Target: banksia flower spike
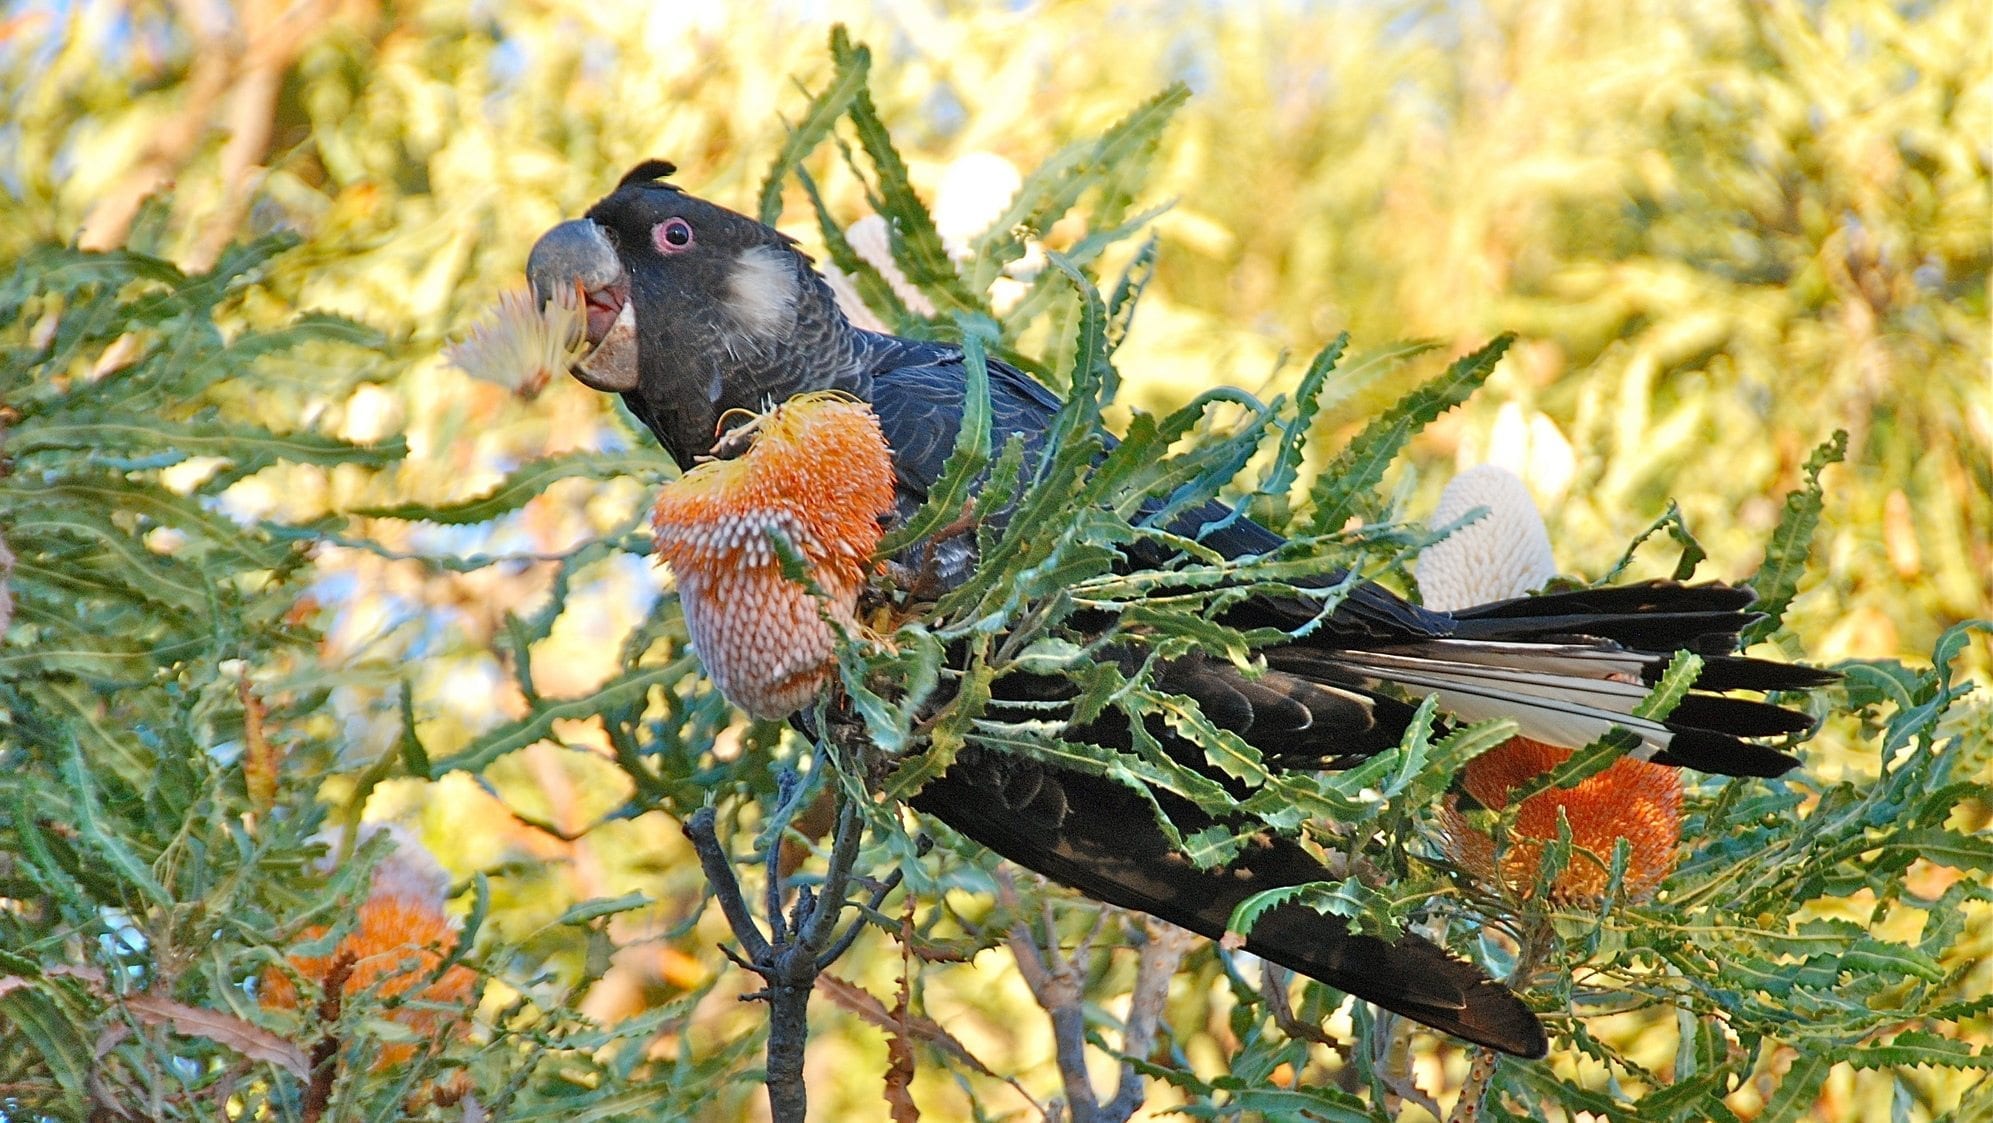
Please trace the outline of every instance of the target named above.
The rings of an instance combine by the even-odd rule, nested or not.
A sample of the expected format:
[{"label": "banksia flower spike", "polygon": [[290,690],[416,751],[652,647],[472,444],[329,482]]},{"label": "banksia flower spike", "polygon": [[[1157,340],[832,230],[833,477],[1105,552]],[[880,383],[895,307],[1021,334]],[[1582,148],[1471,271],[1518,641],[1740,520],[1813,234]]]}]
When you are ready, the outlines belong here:
[{"label": "banksia flower spike", "polygon": [[[1499,882],[1524,892],[1535,883],[1547,843],[1557,838],[1560,810],[1571,825],[1573,855],[1551,885],[1550,896],[1561,904],[1596,905],[1604,899],[1614,847],[1622,837],[1630,844],[1629,860],[1623,882],[1624,897],[1635,900],[1650,896],[1676,865],[1680,833],[1682,786],[1674,769],[1625,757],[1567,789],[1544,790],[1522,801],[1500,863]],[[1482,805],[1497,812],[1508,807],[1512,791],[1566,761],[1572,751],[1517,736],[1474,759],[1464,771],[1462,786]],[[1452,799],[1443,810],[1454,860],[1485,879],[1497,880],[1493,839],[1470,826]]]},{"label": "banksia flower spike", "polygon": [[[395,827],[373,827],[366,832],[389,831],[398,847],[377,866],[369,893],[358,908],[354,924],[330,954],[322,956],[291,955],[288,970],[267,968],[259,986],[265,1008],[293,1010],[314,1001],[314,995],[301,994],[294,979],[307,980],[322,989],[335,984],[342,998],[367,993],[403,1001],[382,1011],[385,1018],[426,1039],[448,1030],[461,1033],[467,1026],[476,974],[459,963],[437,973],[438,966],[456,950],[458,925],[446,910],[449,878],[422,845]],[[375,1068],[386,1069],[409,1060],[420,1046],[407,1042],[388,1042],[381,1045]],[[298,940],[306,943],[322,938],[330,929],[322,925],[304,929]]]},{"label": "banksia flower spike", "polygon": [[[855,607],[882,532],[880,519],[893,508],[895,486],[890,452],[870,406],[834,393],[800,395],[724,435],[719,446],[723,455],[745,445],[737,455],[700,464],[663,488],[653,511],[656,552],[673,570],[691,639],[715,684],[732,703],[756,718],[780,719],[810,703],[827,682],[835,659],[837,627],[856,628]],[[804,564],[811,589],[785,575],[773,535],[780,535]]]},{"label": "banksia flower spike", "polygon": [[[1629,900],[1650,896],[1676,865],[1680,833],[1681,780],[1674,769],[1625,757],[1569,788],[1544,790],[1522,801],[1497,870],[1495,840],[1471,824],[1452,796],[1443,807],[1448,849],[1455,861],[1480,877],[1524,892],[1535,884],[1547,844],[1557,838],[1559,811],[1570,824],[1574,854],[1551,885],[1550,897],[1562,903],[1595,905],[1604,898],[1616,842],[1625,838],[1631,849],[1622,889]],[[1521,481],[1501,468],[1483,465],[1461,474],[1447,486],[1432,521],[1443,526],[1482,506],[1487,515],[1422,552],[1417,570],[1427,605],[1446,610],[1528,594],[1555,576],[1555,566],[1541,518]],[[1481,805],[1496,812],[1508,808],[1512,791],[1569,759],[1573,748],[1516,737],[1478,756],[1465,767],[1460,786]]]}]

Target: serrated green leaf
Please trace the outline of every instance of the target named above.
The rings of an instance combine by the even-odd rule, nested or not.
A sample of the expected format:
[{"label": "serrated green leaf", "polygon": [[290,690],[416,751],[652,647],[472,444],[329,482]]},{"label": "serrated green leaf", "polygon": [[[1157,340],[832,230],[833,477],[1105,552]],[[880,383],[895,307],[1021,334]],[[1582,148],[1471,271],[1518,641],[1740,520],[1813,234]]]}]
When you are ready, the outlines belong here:
[{"label": "serrated green leaf", "polygon": [[1615,727],[1611,732],[1586,747],[1572,753],[1570,758],[1554,767],[1514,787],[1509,794],[1509,806],[1515,807],[1539,793],[1556,788],[1569,788],[1603,771],[1619,759],[1639,748],[1639,739],[1624,729]]},{"label": "serrated green leaf", "polygon": [[[888,798],[902,801],[913,797],[929,782],[942,774],[951,766],[966,743],[974,722],[983,714],[991,699],[994,672],[986,662],[989,637],[980,636],[971,641],[968,663],[948,707],[928,731],[926,749],[897,766],[881,789]],[[932,660],[937,671],[943,648],[930,635],[924,642],[924,658]]]},{"label": "serrated green leaf", "polygon": [[47,995],[34,986],[0,991],[0,1024],[6,1024],[22,1046],[37,1053],[62,1092],[63,1100],[79,1120],[86,1115],[87,1085],[96,1068],[94,1054],[89,1043],[79,1034],[75,1025]]},{"label": "serrated green leaf", "polygon": [[962,318],[965,383],[963,403],[964,413],[955,444],[943,466],[942,472],[915,515],[884,537],[875,552],[888,558],[927,538],[961,515],[989,465],[991,450],[991,409],[986,348],[983,335]]},{"label": "serrated green leaf", "polygon": [[274,569],[284,565],[289,551],[250,536],[224,515],[208,509],[192,498],[177,495],[150,481],[122,480],[115,483],[77,479],[44,484],[17,483],[9,489],[10,502],[72,504],[102,511],[125,510],[182,531],[230,561],[256,569]]},{"label": "serrated green leaf", "polygon": [[1675,654],[1661,677],[1643,698],[1634,706],[1632,716],[1658,722],[1664,721],[1691,691],[1703,668],[1703,658],[1685,649]]},{"label": "serrated green leaf", "polygon": [[1274,455],[1254,492],[1272,508],[1267,522],[1276,526],[1285,523],[1291,493],[1298,479],[1299,469],[1304,459],[1307,440],[1323,404],[1323,392],[1329,378],[1335,371],[1349,344],[1349,334],[1344,331],[1314,356],[1294,391],[1292,416],[1278,424],[1279,432]]},{"label": "serrated green leaf", "polygon": [[1656,534],[1664,532],[1680,546],[1682,551],[1669,578],[1678,581],[1687,580],[1707,556],[1706,551],[1688,528],[1685,518],[1676,502],[1670,499],[1667,509],[1633,540],[1613,567],[1593,582],[1594,586],[1604,586],[1616,582],[1632,566],[1639,548]]},{"label": "serrated green leaf", "polygon": [[323,312],[304,312],[278,328],[243,333],[227,345],[226,352],[230,366],[244,365],[251,360],[313,344],[334,344],[364,350],[378,350],[389,346],[389,339],[376,328],[345,316]]},{"label": "serrated green leaf", "polygon": [[1250,936],[1252,925],[1270,909],[1290,905],[1309,907],[1321,915],[1340,917],[1349,922],[1351,931],[1391,940],[1397,937],[1397,925],[1392,921],[1388,904],[1374,891],[1354,877],[1339,882],[1319,881],[1281,887],[1256,893],[1236,905],[1226,923],[1227,931]]},{"label": "serrated green leaf", "polygon": [[[1131,171],[1130,162],[1155,144],[1178,108],[1189,98],[1187,87],[1175,84],[1133,110],[1096,139],[1069,144],[1026,177],[1004,211],[991,222],[976,243],[972,284],[985,288],[1007,264],[1023,256],[1027,249],[1019,231],[1041,235],[1069,213],[1087,191]],[[1101,209],[1100,215],[1112,222],[1112,204]]]},{"label": "serrated green leaf", "polygon": [[581,452],[533,460],[514,471],[489,492],[474,498],[445,504],[411,502],[358,509],[353,513],[367,517],[430,521],[445,525],[462,525],[486,522],[523,507],[557,481],[575,477],[602,480],[629,478],[651,481],[665,475],[665,462],[654,452]]},{"label": "serrated green leaf", "polygon": [[80,749],[72,742],[71,749],[62,762],[64,779],[73,797],[72,808],[76,816],[75,827],[90,849],[116,872],[123,884],[143,895],[155,907],[166,908],[173,904],[173,896],[157,879],[150,867],[133,852],[115,827],[107,823],[98,804],[96,789]]},{"label": "serrated green leaf", "polygon": [[1788,495],[1780,519],[1766,548],[1765,559],[1757,573],[1747,583],[1758,596],[1753,607],[1764,616],[1746,627],[1741,638],[1745,647],[1776,632],[1803,576],[1814,534],[1825,502],[1820,476],[1826,466],[1845,460],[1849,438],[1846,430],[1837,430],[1832,438],[1816,448],[1803,467],[1804,484]]},{"label": "serrated green leaf", "polygon": [[1956,1070],[1993,1070],[1993,1054],[1983,1046],[1976,1047],[1969,1043],[1924,1030],[1907,1030],[1886,1043],[1869,1042],[1848,1054],[1846,1062],[1858,1069],[1932,1067]]},{"label": "serrated green leaf", "polygon": [[846,30],[840,25],[832,29],[831,50],[836,65],[833,76],[822,92],[811,99],[800,122],[790,128],[782,146],[762,183],[757,210],[759,221],[770,226],[776,225],[782,210],[781,200],[784,180],[829,136],[838,118],[847,112],[854,98],[866,88],[871,58],[869,48],[851,46]]},{"label": "serrated green leaf", "polygon": [[171,421],[154,416],[133,415],[113,410],[74,410],[52,418],[37,418],[9,435],[9,450],[22,458],[53,450],[113,451],[118,458],[161,453],[171,456],[169,463],[200,455],[229,460],[249,472],[280,461],[324,465],[355,464],[380,467],[405,457],[408,446],[399,438],[362,446],[310,432],[280,435],[255,426]]},{"label": "serrated green leaf", "polygon": [[811,176],[798,165],[795,173],[812,205],[824,244],[833,265],[853,281],[865,306],[882,314],[897,334],[917,338],[930,338],[932,333],[926,321],[912,313],[893,287],[875,267],[856,253],[823,198]]},{"label": "serrated green leaf", "polygon": [[1894,833],[1886,840],[1889,848],[1902,851],[1909,857],[1921,858],[1934,864],[1960,870],[1970,870],[1984,873],[1993,872],[1993,839],[1981,835],[1969,836],[1941,828],[1926,828]]},{"label": "serrated green leaf", "polygon": [[1908,976],[1935,982],[1945,978],[1945,971],[1933,957],[1908,946],[1871,938],[1863,938],[1841,957],[1841,969],[1859,974],[1879,974],[1894,979]]},{"label": "serrated green leaf", "polygon": [[576,903],[568,908],[552,922],[550,926],[581,925],[598,918],[639,910],[655,903],[651,897],[641,892],[633,892],[614,898],[597,898]]},{"label": "serrated green leaf", "polygon": [[[852,92],[847,115],[878,176],[873,207],[885,219],[895,260],[911,283],[930,295],[946,311],[991,315],[986,301],[963,282],[947,254],[928,209],[911,187],[908,171],[867,89],[861,84]],[[833,35],[832,54],[839,68],[859,65],[858,50]]]},{"label": "serrated green leaf", "polygon": [[1249,1117],[1272,1119],[1291,1118],[1326,1121],[1330,1123],[1375,1123],[1377,1117],[1364,1108],[1362,1101],[1347,1093],[1333,1088],[1280,1088],[1260,1086],[1240,1088],[1229,1097],[1227,1107],[1233,1111],[1247,1113]]},{"label": "serrated green leaf", "polygon": [[654,687],[667,686],[697,669],[692,656],[683,656],[663,666],[631,669],[604,684],[590,695],[564,700],[543,700],[524,717],[503,724],[478,737],[460,751],[432,763],[431,775],[439,777],[451,771],[479,772],[499,757],[550,737],[555,721],[586,718],[604,710],[641,700]]},{"label": "serrated green leaf", "polygon": [[1810,1113],[1835,1059],[1827,1049],[1819,1046],[1802,1046],[1797,1057],[1778,1083],[1776,1090],[1768,1097],[1758,1119],[1762,1123],[1792,1123]]},{"label": "serrated green leaf", "polygon": [[1358,502],[1381,482],[1386,469],[1411,438],[1439,416],[1465,401],[1489,376],[1515,337],[1504,334],[1478,350],[1457,360],[1439,377],[1423,385],[1372,420],[1320,475],[1310,495],[1313,508],[1306,522],[1310,533],[1318,534],[1338,530],[1358,509]]}]

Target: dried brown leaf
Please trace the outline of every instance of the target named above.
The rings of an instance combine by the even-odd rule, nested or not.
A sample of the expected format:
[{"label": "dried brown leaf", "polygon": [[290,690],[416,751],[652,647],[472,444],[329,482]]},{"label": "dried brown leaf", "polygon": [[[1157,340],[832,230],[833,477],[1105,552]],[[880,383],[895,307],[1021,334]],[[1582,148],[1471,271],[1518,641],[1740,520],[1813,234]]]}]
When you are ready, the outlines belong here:
[{"label": "dried brown leaf", "polygon": [[264,726],[266,707],[262,700],[255,695],[245,671],[238,679],[237,690],[244,713],[244,779],[252,809],[260,816],[267,813],[274,804],[277,792],[279,761],[276,749],[265,734]]},{"label": "dried brown leaf", "polygon": [[122,1005],[141,1020],[154,1024],[169,1024],[177,1033],[207,1038],[253,1060],[274,1064],[301,1080],[309,1076],[309,1065],[302,1051],[290,1042],[267,1030],[225,1012],[192,1006],[154,995],[141,993],[125,997]]},{"label": "dried brown leaf", "polygon": [[932,1020],[921,1016],[909,1016],[903,1023],[874,996],[862,988],[826,972],[817,978],[816,989],[838,1005],[876,1026],[892,1032],[904,1030],[912,1037],[934,1047],[980,1074],[993,1077],[997,1075],[967,1050],[958,1039]]}]

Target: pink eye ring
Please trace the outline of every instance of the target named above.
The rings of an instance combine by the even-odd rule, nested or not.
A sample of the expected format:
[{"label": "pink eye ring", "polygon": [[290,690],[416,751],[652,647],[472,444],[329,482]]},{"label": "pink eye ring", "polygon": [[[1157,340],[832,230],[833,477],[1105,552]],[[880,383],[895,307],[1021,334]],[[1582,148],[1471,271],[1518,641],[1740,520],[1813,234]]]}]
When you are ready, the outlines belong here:
[{"label": "pink eye ring", "polygon": [[670,217],[652,228],[652,241],[658,252],[669,255],[682,252],[692,247],[695,241],[693,228],[687,220],[681,217]]}]

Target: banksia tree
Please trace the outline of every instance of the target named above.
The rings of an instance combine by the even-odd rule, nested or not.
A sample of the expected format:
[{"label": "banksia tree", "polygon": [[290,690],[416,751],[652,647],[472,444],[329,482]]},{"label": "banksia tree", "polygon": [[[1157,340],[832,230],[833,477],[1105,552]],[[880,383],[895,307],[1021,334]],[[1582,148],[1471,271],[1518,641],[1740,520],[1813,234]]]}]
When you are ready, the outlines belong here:
[{"label": "banksia tree", "polygon": [[[616,0],[574,14],[498,0],[467,21],[458,6],[316,7],[238,55],[232,20],[294,15],[267,4],[27,12],[0,28],[0,81],[10,109],[0,284],[0,533],[18,559],[0,667],[0,1105],[6,1118],[734,1118],[763,1095],[763,1008],[739,1005],[677,823],[700,819],[776,865],[741,863],[747,889],[818,895],[831,863],[804,808],[833,784],[915,788],[969,738],[1047,746],[1028,717],[931,711],[941,643],[983,650],[949,689],[966,698],[1019,667],[1122,682],[1026,610],[1075,597],[1167,644],[1212,644],[1250,668],[1254,638],[1216,631],[1148,574],[1103,574],[1099,552],[1156,536],[1118,506],[1149,488],[1186,501],[1215,492],[1402,588],[1424,537],[1401,522],[1435,463],[1483,429],[1480,413],[1401,457],[1413,435],[1480,385],[1486,366],[1422,367],[1400,335],[1466,340],[1509,325],[1524,338],[1498,382],[1573,436],[1586,493],[1560,521],[1560,545],[1590,564],[1677,491],[1730,575],[1764,548],[1761,639],[1793,656],[1859,653],[1801,772],[1685,789],[1679,862],[1658,900],[1619,891],[1613,911],[1495,892],[1450,861],[1442,801],[1488,732],[1412,739],[1365,770],[1270,784],[1231,755],[1252,807],[1350,869],[1306,900],[1380,933],[1412,925],[1496,970],[1527,925],[1542,939],[1528,997],[1557,1037],[1550,1061],[1490,1066],[1487,1118],[1981,1118],[1989,1113],[1988,711],[1966,699],[1987,659],[1967,617],[1984,614],[1984,129],[1984,4],[1741,4],[1645,8],[1602,22],[1576,2],[1434,7],[1427,16],[1301,6],[1235,25],[1209,8],[1186,56],[1182,20],[1129,8],[1121,51],[1033,50],[1100,31],[1090,6],[991,7],[949,55],[979,77],[939,94],[920,64],[885,70],[847,46],[826,58],[747,4],[695,52],[626,48],[599,30],[646,13]],[[1127,369],[1151,375],[1108,412],[1135,450],[1089,478],[1082,440],[1037,479],[1002,448],[980,448],[998,494],[1084,518],[994,542],[1006,555],[891,645],[841,646],[837,677],[861,714],[873,772],[733,711],[695,667],[678,598],[630,588],[652,559],[643,508],[669,470],[622,416],[553,389],[530,410],[444,372],[433,351],[518,265],[538,221],[578,202],[657,131],[657,91],[677,89],[667,135],[708,184],[761,183],[764,218],[823,219],[818,251],[896,332],[964,338],[1079,393],[1072,430],[1094,423]],[[931,850],[884,813],[851,858],[861,906],[902,877],[916,893],[864,914],[810,1048],[826,1118],[878,1116],[882,1070],[894,1113],[1037,1115],[1054,1098],[1111,1111],[1376,1120],[1449,1113],[1463,1057],[1424,1040],[1408,1061],[1370,1009],[1316,984],[1278,987],[1226,950],[1199,945],[1172,984],[1144,952],[1128,1006],[1132,932],[1118,915],[1024,879],[1006,896],[987,862],[943,833]],[[390,808],[477,828],[432,840],[461,877],[456,963],[498,981],[467,1024],[392,1067],[346,1066],[320,1108],[308,1099],[322,1024],[259,1004],[255,987],[358,931],[371,860],[319,867],[321,830]],[[920,202],[928,170],[972,137],[997,137],[1028,171],[1002,215],[955,254]],[[134,216],[124,252],[76,253],[80,216],[171,179],[172,196]],[[1625,564],[1687,580],[1702,552],[1676,515]],[[209,270],[170,262],[252,202],[254,227],[303,233],[230,246]],[[557,332],[464,351],[467,365],[558,369]],[[1277,584],[1319,560],[1285,555],[1168,580]],[[1348,322],[1368,349],[1329,348],[1303,372],[1273,365],[1275,349]],[[1044,1018],[1000,964],[1033,941],[1049,948]],[[1778,630],[1817,524],[1832,542],[1799,605],[1807,646]],[[380,987],[341,990],[341,1020],[400,1038]],[[412,441],[342,429],[363,397],[402,406]],[[1860,424],[1831,487],[1804,451],[1840,420]],[[816,94],[782,109],[793,130],[774,151],[769,76],[793,74]],[[882,216],[890,273],[840,237],[868,207]],[[392,623],[341,657],[317,630],[374,614]],[[1105,102],[1134,108],[1124,123],[1053,151]],[[1202,78],[1175,133],[1179,93],[1140,101],[1188,65]],[[1202,857],[1253,842],[1221,828],[1183,840]],[[420,1092],[462,1074],[476,1098],[448,1108]],[[1136,244],[1153,203],[1182,194],[1155,244]],[[1102,1058],[1124,1075],[1111,1103],[1083,1086]],[[1170,769],[1168,759],[1091,756],[1100,771]],[[650,951],[682,957],[691,970],[626,971]],[[1575,157],[1514,162],[1518,136]],[[1284,393],[1206,395],[1214,375]],[[563,673],[578,651],[606,666],[582,685]],[[1554,838],[1542,851],[1565,870],[1592,863]],[[1329,56],[1352,81],[1308,86]]]}]

